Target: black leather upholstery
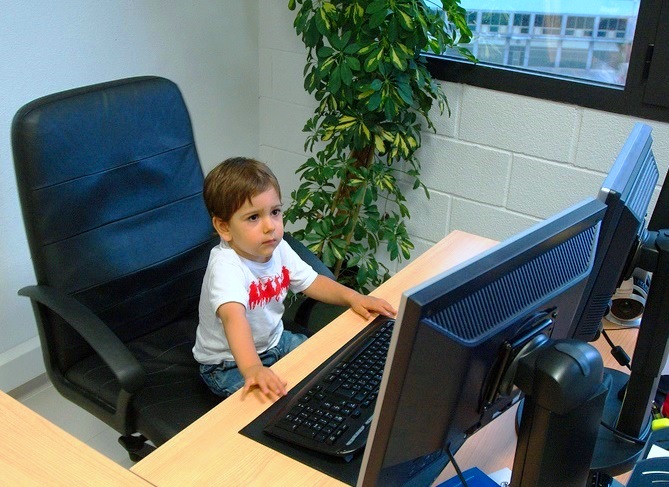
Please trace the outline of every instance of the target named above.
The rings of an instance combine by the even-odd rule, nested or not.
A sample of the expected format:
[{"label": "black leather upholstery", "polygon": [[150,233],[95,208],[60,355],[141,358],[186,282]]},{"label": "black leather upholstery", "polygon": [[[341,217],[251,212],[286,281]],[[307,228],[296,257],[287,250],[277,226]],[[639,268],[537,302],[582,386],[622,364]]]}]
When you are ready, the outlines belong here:
[{"label": "black leather upholstery", "polygon": [[[163,78],[145,77],[114,81],[47,96],[25,105],[15,116],[12,127],[12,144],[20,199],[37,283],[18,292],[32,299],[47,372],[59,392],[128,437],[138,431],[158,447],[220,401],[201,381],[191,350],[194,343],[199,293],[210,250],[217,242],[201,196],[203,179],[187,110],[177,85]],[[132,459],[142,454],[132,450]]]}]

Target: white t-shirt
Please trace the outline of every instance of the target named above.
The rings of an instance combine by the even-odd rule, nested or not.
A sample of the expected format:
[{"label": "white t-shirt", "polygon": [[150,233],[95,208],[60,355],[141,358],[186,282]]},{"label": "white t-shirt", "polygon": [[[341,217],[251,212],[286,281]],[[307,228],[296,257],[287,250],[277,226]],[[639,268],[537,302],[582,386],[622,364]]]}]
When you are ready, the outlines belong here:
[{"label": "white t-shirt", "polygon": [[250,323],[256,350],[261,353],[277,345],[283,331],[282,317],[284,310],[284,302],[288,289],[296,293],[306,290],[317,277],[317,273],[297,255],[283,239],[275,250],[270,260],[264,264],[242,258],[223,241],[211,251],[201,290],[199,306],[199,323],[196,333],[196,341],[193,350],[194,358],[201,364],[219,364],[225,361],[234,360],[221,321],[216,312],[221,305],[230,302],[237,302],[245,306],[247,319]]}]

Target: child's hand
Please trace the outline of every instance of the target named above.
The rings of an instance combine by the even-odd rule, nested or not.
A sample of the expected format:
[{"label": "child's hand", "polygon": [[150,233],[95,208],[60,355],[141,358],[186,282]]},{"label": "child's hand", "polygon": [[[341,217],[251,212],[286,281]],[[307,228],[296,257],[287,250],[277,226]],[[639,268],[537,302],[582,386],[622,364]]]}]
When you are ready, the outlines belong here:
[{"label": "child's hand", "polygon": [[358,314],[367,319],[369,319],[372,313],[376,313],[393,318],[397,312],[386,300],[367,295],[364,295],[359,293],[355,293],[350,300],[350,307]]},{"label": "child's hand", "polygon": [[366,319],[370,318],[372,313],[376,313],[390,317],[394,317],[397,312],[386,300],[366,295],[361,294],[354,290],[343,285],[332,279],[318,275],[312,284],[304,291],[306,295],[314,299],[327,303],[350,307],[358,314]]},{"label": "child's hand", "polygon": [[254,387],[258,387],[264,395],[270,398],[273,396],[281,397],[287,395],[286,387],[287,383],[280,378],[270,369],[262,365],[254,365],[244,372],[245,383],[242,394],[244,396]]}]

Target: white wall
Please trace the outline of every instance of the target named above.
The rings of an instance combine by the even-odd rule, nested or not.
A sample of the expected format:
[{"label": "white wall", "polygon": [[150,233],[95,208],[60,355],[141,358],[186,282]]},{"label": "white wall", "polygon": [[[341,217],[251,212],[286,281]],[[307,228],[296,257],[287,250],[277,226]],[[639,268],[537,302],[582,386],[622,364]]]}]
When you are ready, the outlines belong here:
[{"label": "white wall", "polygon": [[0,390],[10,390],[44,371],[30,301],[15,294],[20,287],[35,283],[20,212],[10,147],[10,121],[20,106],[37,97],[66,89],[129,76],[152,74],[170,78],[180,86],[191,114],[198,149],[205,172],[226,157],[234,155],[258,156],[258,107],[259,85],[258,60],[258,0],[126,0],[104,1],[76,0],[0,0],[0,227],[2,234],[0,241]]},{"label": "white wall", "polygon": [[[452,111],[451,117],[434,115],[437,133],[425,132],[419,155],[423,169],[423,180],[431,190],[431,198],[428,202],[421,191],[406,192],[412,219],[407,223],[416,248],[414,258],[452,230],[458,229],[501,240],[589,196],[594,196],[637,119],[573,106],[451,83],[443,83]],[[306,57],[304,47],[292,28],[294,13],[287,10],[284,0],[274,0],[264,3],[260,13],[260,70],[261,74],[260,133],[261,155],[285,169],[284,193],[298,186],[298,178],[289,175],[305,160],[303,149],[305,134],[301,132],[304,123],[312,114],[315,102],[302,88],[302,75]],[[661,183],[669,162],[669,124],[647,121],[653,128],[655,154],[661,171]]]},{"label": "white wall", "polygon": [[[76,86],[133,75],[158,74],[175,80],[182,89],[193,120],[198,147],[205,172],[223,158],[233,155],[259,156],[273,167],[287,196],[299,183],[294,171],[305,161],[303,125],[312,113],[315,102],[303,89],[304,47],[292,29],[293,13],[288,10],[286,0],[197,0],[118,0],[107,2],[76,0],[53,2],[49,0],[0,0],[0,202],[0,329],[0,390],[9,390],[43,371],[33,317],[27,300],[16,296],[17,288],[34,282],[16,191],[9,141],[10,120],[19,107],[38,96]],[[497,239],[504,238],[569,205],[595,193],[635,120],[631,118],[455,84],[445,84],[453,116],[435,116],[438,134],[425,133],[420,156],[432,197],[428,203],[420,193],[409,194],[411,214],[410,229],[418,254],[452,230],[460,229]],[[669,161],[669,124],[649,122],[654,127],[655,149],[663,177]]]}]

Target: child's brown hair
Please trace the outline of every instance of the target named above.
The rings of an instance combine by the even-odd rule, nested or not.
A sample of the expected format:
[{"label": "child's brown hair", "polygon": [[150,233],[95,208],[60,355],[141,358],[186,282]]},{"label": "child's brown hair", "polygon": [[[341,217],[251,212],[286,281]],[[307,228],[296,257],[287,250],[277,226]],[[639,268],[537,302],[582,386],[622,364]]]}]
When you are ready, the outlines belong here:
[{"label": "child's brown hair", "polygon": [[212,170],[205,179],[204,184],[203,195],[206,206],[211,216],[216,216],[227,222],[237,210],[253,197],[273,187],[281,200],[281,193],[278,181],[267,165],[254,159],[243,157],[233,157],[225,160]]}]

